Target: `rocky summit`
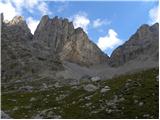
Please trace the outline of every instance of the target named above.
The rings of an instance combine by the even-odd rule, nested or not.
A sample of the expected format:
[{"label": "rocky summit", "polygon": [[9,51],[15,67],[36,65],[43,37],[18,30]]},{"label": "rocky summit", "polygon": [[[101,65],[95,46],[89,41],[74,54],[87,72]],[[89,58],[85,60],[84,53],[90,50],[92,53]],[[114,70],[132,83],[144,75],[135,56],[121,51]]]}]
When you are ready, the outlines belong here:
[{"label": "rocky summit", "polygon": [[1,36],[1,59],[2,105],[1,118],[35,118],[39,119],[48,118],[122,118],[158,118],[158,82],[159,77],[158,72],[159,62],[158,58],[159,54],[159,24],[157,23],[153,25],[143,25],[122,45],[115,49],[110,57],[101,51],[96,44],[92,42],[82,28],[74,28],[73,23],[67,19],[58,17],[50,18],[46,15],[41,19],[34,34],[31,34],[30,30],[23,17],[19,16],[15,16],[11,21],[3,21],[3,14],[1,14],[1,21],[2,25]]}]

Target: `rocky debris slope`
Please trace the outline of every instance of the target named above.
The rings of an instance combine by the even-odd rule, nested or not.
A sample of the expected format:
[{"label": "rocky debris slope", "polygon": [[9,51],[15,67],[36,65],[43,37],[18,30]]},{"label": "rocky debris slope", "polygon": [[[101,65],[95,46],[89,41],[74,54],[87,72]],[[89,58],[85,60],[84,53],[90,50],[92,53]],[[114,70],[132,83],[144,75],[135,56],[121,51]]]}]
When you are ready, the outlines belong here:
[{"label": "rocky debris slope", "polygon": [[145,61],[149,59],[153,60],[151,61],[156,61],[158,65],[159,45],[159,25],[160,24],[156,23],[155,24],[151,26],[147,25],[146,24],[141,26],[134,35],[131,36],[129,40],[122,45],[118,47],[118,48],[114,50],[111,56],[110,61],[111,66],[120,66],[134,59],[136,64],[136,61]]}]

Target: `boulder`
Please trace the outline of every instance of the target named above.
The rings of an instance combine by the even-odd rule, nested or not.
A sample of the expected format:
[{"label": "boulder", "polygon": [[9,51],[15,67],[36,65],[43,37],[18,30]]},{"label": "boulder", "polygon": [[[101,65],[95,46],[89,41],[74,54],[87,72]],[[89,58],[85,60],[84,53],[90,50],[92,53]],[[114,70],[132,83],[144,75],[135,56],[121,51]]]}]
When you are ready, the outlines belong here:
[{"label": "boulder", "polygon": [[159,74],[156,78],[157,81],[159,81]]},{"label": "boulder", "polygon": [[24,92],[32,92],[33,88],[32,86],[22,86],[24,87],[20,87],[19,90],[19,91]]},{"label": "boulder", "polygon": [[103,87],[106,89],[110,89],[110,87],[108,86]]},{"label": "boulder", "polygon": [[85,75],[81,77],[79,81],[81,82],[79,83],[83,83],[90,82],[91,76],[87,75]]},{"label": "boulder", "polygon": [[144,103],[143,102],[139,102],[139,104],[138,104],[140,107],[144,105]]},{"label": "boulder", "polygon": [[108,89],[102,88],[100,92],[103,93],[105,93],[111,89]]},{"label": "boulder", "polygon": [[102,88],[100,92],[103,93],[105,93],[110,90],[110,87],[108,86],[104,86],[106,87]]},{"label": "boulder", "polygon": [[99,76],[96,76],[91,78],[92,82],[96,82],[101,80]]},{"label": "boulder", "polygon": [[89,85],[86,85],[83,87],[85,91],[89,92],[93,92],[97,90],[99,88],[97,87],[96,86],[92,84],[87,84]]},{"label": "boulder", "polygon": [[35,97],[31,97],[30,102],[36,101],[36,98]]}]

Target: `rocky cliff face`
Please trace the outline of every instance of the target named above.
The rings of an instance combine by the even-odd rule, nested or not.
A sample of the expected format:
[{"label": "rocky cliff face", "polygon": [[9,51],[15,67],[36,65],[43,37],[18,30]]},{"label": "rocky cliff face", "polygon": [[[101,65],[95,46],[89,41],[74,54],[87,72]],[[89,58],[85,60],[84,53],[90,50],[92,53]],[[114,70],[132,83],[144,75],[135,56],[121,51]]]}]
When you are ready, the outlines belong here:
[{"label": "rocky cliff face", "polygon": [[158,61],[159,49],[158,50],[159,42],[159,24],[157,23],[151,26],[147,25],[142,25],[137,31],[134,35],[132,35],[128,41],[114,50],[112,55],[111,56],[110,61],[110,65],[113,66],[119,66],[124,64],[132,60],[135,60],[136,59],[140,61],[146,61],[147,59],[151,59],[155,61]]},{"label": "rocky cliff face", "polygon": [[[107,61],[108,60],[108,56],[103,53],[94,43],[90,41],[86,33],[80,28],[74,29],[73,24],[74,23],[70,22],[66,19],[64,19],[56,17],[52,19],[51,19],[47,16],[43,16],[42,20],[41,20],[39,25],[38,25],[37,29],[33,38],[34,43],[35,47],[36,45],[42,48],[41,50],[40,48],[38,53],[37,55],[43,56],[42,55],[42,49],[49,54],[54,57],[52,58],[57,58],[57,56],[63,61],[68,61],[80,64],[81,65],[90,65],[102,63]],[[45,54],[44,57],[46,57]]]},{"label": "rocky cliff face", "polygon": [[[89,40],[85,32],[80,28],[74,29],[73,24],[66,19],[56,18],[51,19],[47,16],[43,16],[43,17],[37,28],[34,35],[32,35],[24,19],[20,16],[16,16],[12,20],[8,22],[2,22],[2,82],[3,81],[7,82],[7,80],[18,79],[33,79],[33,76],[47,72],[52,71],[64,70],[63,61],[67,61],[74,62],[81,65],[89,66],[89,65],[102,63],[108,60],[108,56],[107,56],[93,43]],[[2,17],[2,21],[3,21],[3,15]]]}]

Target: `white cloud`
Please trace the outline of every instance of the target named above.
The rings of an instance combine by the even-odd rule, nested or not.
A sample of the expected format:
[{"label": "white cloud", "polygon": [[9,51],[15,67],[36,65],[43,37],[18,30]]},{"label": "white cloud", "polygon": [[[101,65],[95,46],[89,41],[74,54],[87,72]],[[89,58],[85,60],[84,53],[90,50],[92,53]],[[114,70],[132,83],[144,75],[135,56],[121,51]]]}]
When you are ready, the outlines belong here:
[{"label": "white cloud", "polygon": [[[14,8],[15,8],[18,13],[22,13],[22,5],[24,5],[24,1],[22,0],[18,0],[12,1],[14,0],[8,0],[9,4],[10,2]],[[13,5],[14,5],[15,6],[13,6]]]},{"label": "white cloud", "polygon": [[36,31],[37,26],[39,23],[39,21],[32,18],[33,17],[28,17],[30,18],[27,18],[28,27],[30,28],[32,34],[34,34],[35,29]]},{"label": "white cloud", "polygon": [[79,12],[79,13],[75,15],[72,17],[71,18],[71,19],[73,22],[74,27],[77,28],[79,27],[83,28],[83,29],[87,34],[88,26],[90,23],[90,22],[89,18],[88,18],[86,13],[84,12]]},{"label": "white cloud", "polygon": [[31,13],[36,12],[37,12],[41,15],[47,14],[51,14],[51,12],[49,10],[47,3],[43,1],[37,0],[0,0],[0,10],[1,14],[3,11],[4,15],[4,19],[7,20],[11,20],[14,16],[19,15],[23,15],[23,12],[27,11]]},{"label": "white cloud", "polygon": [[[3,13],[4,15],[4,19],[7,20],[11,20],[14,16],[19,15],[23,15],[23,12],[27,11],[26,10],[31,13],[36,12],[37,12],[41,15],[47,14],[51,14],[51,12],[49,10],[47,3],[43,1],[37,0],[0,0],[0,13]],[[26,17],[27,24],[28,22],[28,27],[30,28],[32,33],[34,33],[35,30],[39,22],[39,21],[32,18],[33,17],[28,17],[27,19]]]},{"label": "white cloud", "polygon": [[109,29],[108,34],[106,36],[102,37],[101,36],[98,40],[98,43],[97,44],[102,51],[105,51],[109,49],[113,49],[118,46],[122,44],[124,42],[122,40],[117,37],[117,33],[112,29]]},{"label": "white cloud", "polygon": [[15,16],[19,14],[15,7],[14,7],[10,1],[8,1],[4,2],[0,1],[0,13],[2,13],[3,11],[4,15],[4,19],[9,20],[10,20]]},{"label": "white cloud", "polygon": [[61,12],[65,11],[66,7],[67,9],[69,4],[66,0],[65,2],[61,2],[62,6],[61,4],[57,9],[57,12],[61,13]]},{"label": "white cloud", "polygon": [[51,13],[48,8],[47,4],[45,2],[41,2],[38,6],[38,10],[40,11],[42,15],[46,15],[47,13],[47,15],[51,14]]},{"label": "white cloud", "polygon": [[[25,4],[26,4],[28,8],[33,8],[37,5],[39,4],[39,0],[26,0],[28,1],[24,0],[23,0]],[[41,3],[40,2],[40,4],[41,4]]]},{"label": "white cloud", "polygon": [[157,23],[155,22],[159,22],[159,6],[157,6],[153,7],[153,8],[149,10],[149,15],[150,19],[149,23],[152,24]]},{"label": "white cloud", "polygon": [[98,18],[99,19],[94,20],[93,23],[93,27],[95,28],[99,27],[103,25],[106,25],[111,23],[111,21],[106,20],[102,20]]}]

